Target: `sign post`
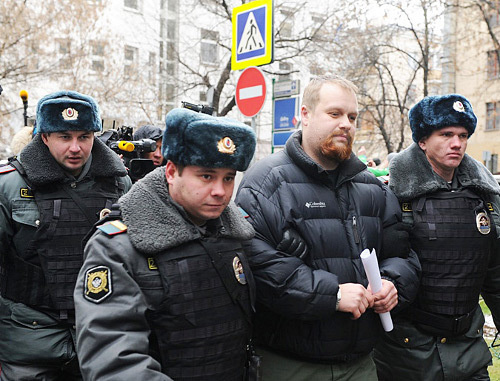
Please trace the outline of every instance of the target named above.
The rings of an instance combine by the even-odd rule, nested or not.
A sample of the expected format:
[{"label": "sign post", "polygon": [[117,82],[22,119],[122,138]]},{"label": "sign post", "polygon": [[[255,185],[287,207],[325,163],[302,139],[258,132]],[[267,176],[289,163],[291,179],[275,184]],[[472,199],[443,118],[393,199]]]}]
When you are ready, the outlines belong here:
[{"label": "sign post", "polygon": [[239,77],[236,88],[236,103],[241,113],[246,116],[249,117],[255,116],[263,107],[266,96],[266,84],[264,76],[261,70],[255,67],[251,67],[244,70]]}]

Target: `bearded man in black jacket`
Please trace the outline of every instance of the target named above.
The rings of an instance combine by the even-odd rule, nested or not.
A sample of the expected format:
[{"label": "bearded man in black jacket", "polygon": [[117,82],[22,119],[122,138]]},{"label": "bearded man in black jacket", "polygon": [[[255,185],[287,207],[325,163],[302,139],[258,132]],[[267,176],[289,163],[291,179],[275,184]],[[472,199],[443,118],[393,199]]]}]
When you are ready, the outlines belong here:
[{"label": "bearded man in black jacket", "polygon": [[[239,188],[236,201],[246,212],[256,231],[256,237],[252,240],[250,262],[256,280],[258,305],[255,321],[256,342],[263,357],[263,380],[376,380],[376,370],[370,355],[382,329],[377,313],[392,311],[410,303],[416,294],[420,267],[416,254],[409,249],[408,234],[401,222],[401,215],[397,200],[390,190],[366,170],[366,166],[352,152],[358,108],[354,84],[338,76],[314,78],[304,91],[301,115],[303,130],[295,133],[287,142],[285,150],[259,161],[248,171]],[[382,289],[372,296],[359,255],[366,248],[377,250],[382,278]]]}]

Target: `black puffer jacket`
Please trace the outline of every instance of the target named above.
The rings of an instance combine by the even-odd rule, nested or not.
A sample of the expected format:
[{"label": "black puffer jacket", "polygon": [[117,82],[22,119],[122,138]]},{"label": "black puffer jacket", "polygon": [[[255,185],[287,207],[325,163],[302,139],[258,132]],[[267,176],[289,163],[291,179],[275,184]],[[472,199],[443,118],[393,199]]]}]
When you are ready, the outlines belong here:
[{"label": "black puffer jacket", "polygon": [[[301,146],[301,132],[297,132],[287,143],[286,149],[255,164],[246,174],[239,188],[236,201],[248,214],[257,234],[252,243],[250,262],[257,284],[258,305],[255,327],[258,342],[305,359],[316,361],[350,361],[371,351],[378,337],[381,326],[377,315],[370,309],[357,320],[351,320],[351,314],[335,311],[339,283],[360,283],[366,286],[367,282],[359,255],[364,248],[381,250],[382,229],[401,219],[398,201],[388,188],[367,171],[365,165],[354,156],[339,165],[336,183],[332,182],[330,175],[307,156]],[[420,266],[413,251],[409,259],[391,258],[380,262],[381,274],[395,282],[399,295],[399,308],[412,301],[417,291]],[[309,254],[303,260],[276,250],[276,246],[282,239],[284,231],[291,227],[298,231],[309,247]]]}]

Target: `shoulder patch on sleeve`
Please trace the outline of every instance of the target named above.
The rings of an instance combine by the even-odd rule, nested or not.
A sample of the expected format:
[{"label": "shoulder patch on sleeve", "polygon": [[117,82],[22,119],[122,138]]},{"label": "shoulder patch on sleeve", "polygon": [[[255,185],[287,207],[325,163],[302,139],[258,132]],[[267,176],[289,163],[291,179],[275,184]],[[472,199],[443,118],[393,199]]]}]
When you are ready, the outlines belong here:
[{"label": "shoulder patch on sleeve", "polygon": [[127,226],[122,222],[118,220],[113,220],[115,221],[109,221],[97,227],[97,228],[109,236],[118,234],[123,233],[127,231]]},{"label": "shoulder patch on sleeve", "polygon": [[15,167],[11,166],[12,165],[6,164],[8,165],[0,166],[0,175],[3,174],[11,172],[16,170]]},{"label": "shoulder patch on sleeve", "polygon": [[250,217],[249,215],[243,208],[239,207],[238,208],[238,209],[243,217],[245,218],[249,218]]},{"label": "shoulder patch on sleeve", "polygon": [[85,274],[84,287],[84,297],[88,300],[95,303],[100,303],[105,299],[112,294],[111,271],[108,267],[104,266],[99,266],[88,269]]}]

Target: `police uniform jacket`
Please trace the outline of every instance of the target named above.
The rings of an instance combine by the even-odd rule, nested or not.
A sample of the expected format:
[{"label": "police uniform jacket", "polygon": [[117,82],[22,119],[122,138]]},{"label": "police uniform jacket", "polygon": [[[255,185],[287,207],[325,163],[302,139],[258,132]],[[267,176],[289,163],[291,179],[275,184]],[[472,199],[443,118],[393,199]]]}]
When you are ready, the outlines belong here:
[{"label": "police uniform jacket", "polygon": [[[383,341],[375,349],[375,358],[381,379],[432,380],[467,380],[490,363],[491,355],[482,337],[483,333],[484,317],[477,303],[467,320],[465,331],[455,335],[438,328],[433,328],[421,323],[416,317],[415,312],[398,316],[394,322],[394,331],[384,334]],[[422,275],[422,285],[428,284],[427,277],[441,279],[441,293],[445,287],[449,287],[450,278],[460,275],[461,287],[453,291],[456,300],[458,293],[466,294],[471,292],[471,284],[477,276],[472,273],[487,265],[484,281],[480,291],[492,313],[495,324],[498,330],[500,321],[500,255],[497,242],[500,235],[499,200],[500,188],[491,173],[481,164],[466,154],[455,172],[454,182],[458,183],[458,189],[472,192],[484,201],[490,219],[493,248],[489,259],[483,264],[484,259],[457,260],[446,251],[447,241],[462,221],[458,216],[456,207],[452,213],[446,214],[446,199],[434,221],[445,225],[441,228],[452,232],[445,235],[437,233],[437,237],[427,239],[441,240],[443,249],[437,255],[448,265],[444,268],[447,274],[437,275],[439,261],[435,261],[434,270],[427,266]],[[434,172],[425,155],[418,145],[414,143],[394,158],[390,168],[390,186],[402,204],[405,218],[414,223],[417,201],[438,194],[450,194],[451,190],[445,180]],[[454,240],[467,240],[479,235],[473,219],[470,233],[462,232]],[[418,255],[430,258],[430,254],[415,246],[414,248]],[[466,276],[460,274],[461,262],[470,275]],[[484,258],[477,245],[476,250],[476,258]],[[413,243],[416,230],[412,229],[410,234]],[[427,303],[420,308],[430,309],[430,305]],[[436,320],[427,322],[432,325]],[[425,243],[425,239],[416,242]],[[473,298],[477,299],[479,295],[475,294]],[[465,305],[465,301],[457,305]],[[433,290],[438,291],[439,286]]]},{"label": "police uniform jacket", "polygon": [[[19,159],[26,173],[30,186],[26,182],[19,172],[10,166],[0,167],[0,242],[0,252],[3,267],[7,253],[21,257],[21,260],[36,264],[40,260],[35,257],[26,257],[27,247],[31,243],[40,223],[40,212],[31,187],[40,188],[47,184],[70,184],[84,191],[93,189],[102,181],[117,181],[118,197],[130,188],[132,182],[126,175],[126,170],[118,156],[97,139],[95,139],[91,157],[79,179],[68,177],[50,154],[50,153],[38,134],[21,152]],[[3,296],[0,300],[0,360],[8,362],[22,362],[35,363],[51,361],[67,351],[63,338],[67,339],[68,327],[72,327],[74,323],[73,311],[68,311],[67,325],[60,325],[59,312],[42,306],[34,308],[21,302],[15,302]],[[3,268],[0,278],[2,282],[10,282],[9,269]],[[95,222],[99,218],[96,213]]]},{"label": "police uniform jacket", "polygon": [[[165,177],[165,167],[160,167],[135,184],[129,193],[119,200],[124,225],[115,232],[105,224],[90,238],[85,250],[86,258],[78,279],[74,295],[77,321],[78,355],[84,379],[95,380],[171,380],[168,369],[163,368],[153,352],[158,352],[157,344],[150,339],[155,329],[148,318],[149,314],[158,310],[163,299],[169,295],[170,274],[160,275],[156,258],[160,255],[178,252],[177,248],[198,242],[205,234],[191,222],[182,208],[170,198]],[[207,225],[217,226],[216,237],[240,241],[249,240],[255,232],[232,201],[218,219],[208,221]],[[105,271],[107,288],[98,290],[89,289],[97,271]],[[193,253],[187,249],[182,258],[175,260],[180,264]],[[190,274],[181,271],[180,275],[187,281]],[[196,306],[192,306],[194,326]],[[199,362],[203,364],[207,359],[201,355]],[[247,278],[251,277],[250,271],[244,271]],[[187,287],[177,292],[188,292]],[[186,295],[186,301],[194,295]]]},{"label": "police uniform jacket", "polygon": [[[379,318],[370,308],[358,320],[352,320],[352,314],[335,311],[339,284],[350,283],[368,284],[359,255],[365,248],[374,249],[380,254],[384,227],[394,224],[401,218],[397,200],[390,190],[366,170],[366,166],[353,155],[336,168],[337,178],[314,162],[301,148],[301,131],[289,138],[285,150],[256,163],[244,176],[235,201],[250,215],[249,219],[257,233],[252,242],[250,262],[257,286],[257,307],[255,328],[258,342],[271,348],[309,361],[336,362],[349,361],[370,353],[378,338],[381,327]],[[390,258],[380,262],[381,274],[395,283],[399,298],[399,308],[409,303],[417,292],[419,264],[413,253],[410,259]],[[307,243],[309,254],[302,259],[276,249],[285,231],[294,228]]]}]

